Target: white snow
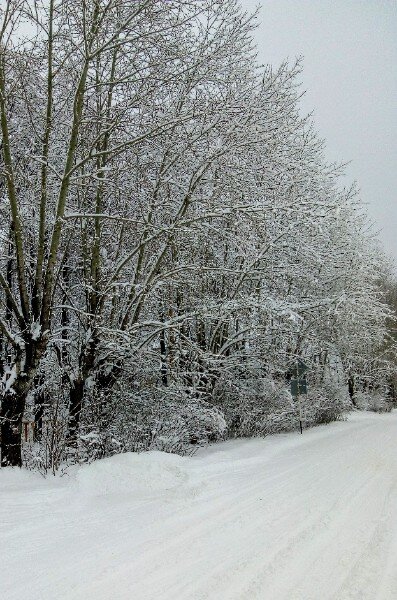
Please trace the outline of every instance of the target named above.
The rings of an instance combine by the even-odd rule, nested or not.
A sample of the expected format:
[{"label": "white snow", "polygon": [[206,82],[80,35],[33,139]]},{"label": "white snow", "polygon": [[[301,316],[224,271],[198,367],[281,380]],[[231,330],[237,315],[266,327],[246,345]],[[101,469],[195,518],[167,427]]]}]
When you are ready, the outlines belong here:
[{"label": "white snow", "polygon": [[9,600],[208,600],[345,600],[349,599],[388,600],[397,599],[397,411],[387,415],[353,414],[348,421],[306,431],[303,436],[294,433],[261,439],[232,441],[213,446],[188,459],[156,452],[119,456],[70,471],[68,476],[44,479],[38,475],[13,469],[0,469],[0,597]]},{"label": "white snow", "polygon": [[140,454],[128,453],[97,461],[79,470],[76,475],[78,491],[82,493],[96,496],[125,494],[136,499],[140,496],[146,497],[149,493],[158,495],[164,491],[171,490],[181,485],[187,478],[187,470],[188,466],[185,458],[178,456],[156,451],[152,451]]}]

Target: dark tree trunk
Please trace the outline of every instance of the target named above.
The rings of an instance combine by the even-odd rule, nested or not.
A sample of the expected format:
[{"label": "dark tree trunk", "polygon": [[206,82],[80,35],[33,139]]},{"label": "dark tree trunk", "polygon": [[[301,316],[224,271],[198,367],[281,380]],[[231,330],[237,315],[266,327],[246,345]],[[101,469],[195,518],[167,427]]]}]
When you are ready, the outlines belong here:
[{"label": "dark tree trunk", "polygon": [[396,401],[397,396],[396,395],[396,388],[395,379],[391,376],[390,376],[387,381],[389,382],[387,383],[388,389],[388,397],[389,397],[391,401],[395,403]]},{"label": "dark tree trunk", "polygon": [[43,421],[44,409],[46,402],[46,394],[43,389],[44,380],[44,376],[40,374],[35,378],[34,385],[34,431],[33,433],[34,441],[40,441],[42,437],[43,429]]},{"label": "dark tree trunk", "polygon": [[351,401],[354,407],[355,405],[356,407],[355,394],[355,381],[353,376],[350,376],[348,380],[348,390]]},{"label": "dark tree trunk", "polygon": [[14,466],[22,467],[22,458],[21,453],[22,447],[21,443],[22,425],[22,419],[25,405],[26,395],[18,392],[15,385],[13,393],[6,393],[3,397],[1,405],[0,417],[1,421],[1,467]]},{"label": "dark tree trunk", "polygon": [[[67,343],[69,338],[68,331],[70,323],[69,311],[67,307],[68,303],[68,297],[66,291],[62,297],[61,320],[61,340],[62,338],[61,352],[62,366],[67,365],[68,355]],[[65,290],[69,289],[69,278],[70,272],[69,268],[66,263],[67,263],[68,258],[66,255],[65,259],[65,263],[61,271],[61,275],[63,280],[63,285]],[[66,384],[67,382],[67,376],[65,372],[63,374],[63,383]]]},{"label": "dark tree trunk", "polygon": [[69,442],[75,446],[77,443],[77,437],[79,429],[80,420],[80,416],[83,404],[84,388],[84,380],[80,378],[73,382],[73,384],[70,390],[69,399],[70,397],[69,410],[68,437]]},{"label": "dark tree trunk", "polygon": [[121,365],[119,362],[115,362],[110,369],[105,368],[104,364],[100,370],[98,370],[95,375],[95,383],[96,381],[95,391],[97,398],[99,413],[99,417],[98,421],[100,430],[103,432],[107,430],[112,419],[112,398],[113,388],[122,371]]},{"label": "dark tree trunk", "polygon": [[163,329],[160,334],[160,346],[161,368],[161,379],[164,386],[168,387],[168,380],[167,357],[167,350],[166,348],[165,333]]},{"label": "dark tree trunk", "polygon": [[4,341],[2,336],[0,333],[0,378],[2,379],[4,375],[5,368],[4,355],[3,357],[4,347]]},{"label": "dark tree trunk", "polygon": [[[6,277],[8,285],[11,290],[13,289],[14,260],[14,246],[13,242],[14,238],[14,223],[12,222],[10,226],[9,236],[8,255],[6,270]],[[12,320],[13,311],[12,306],[9,299],[7,297],[6,304],[6,318],[9,324]]]},{"label": "dark tree trunk", "polygon": [[34,424],[34,441],[39,441],[42,439],[43,427],[43,421],[45,398],[45,394],[42,390],[35,395]]}]

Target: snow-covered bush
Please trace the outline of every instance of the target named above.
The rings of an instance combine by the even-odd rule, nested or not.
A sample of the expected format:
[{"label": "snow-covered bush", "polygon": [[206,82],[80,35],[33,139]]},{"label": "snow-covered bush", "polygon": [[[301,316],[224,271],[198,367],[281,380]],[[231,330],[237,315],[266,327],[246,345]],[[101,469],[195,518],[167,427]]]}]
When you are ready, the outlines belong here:
[{"label": "snow-covered bush", "polygon": [[368,391],[357,391],[355,395],[355,403],[357,407],[361,410],[365,410],[369,411],[382,413],[391,411],[393,407],[393,403],[385,397],[385,394],[380,391],[366,392]]},{"label": "snow-covered bush", "polygon": [[225,381],[219,382],[214,392],[214,399],[224,412],[228,428],[229,436],[234,437],[262,435],[291,430],[296,427],[296,409],[285,384],[268,379],[257,379],[259,380]]},{"label": "snow-covered bush", "polygon": [[193,453],[196,447],[211,442],[219,441],[225,437],[227,428],[225,420],[220,410],[207,402],[191,397],[185,390],[168,389],[128,392],[124,392],[121,399],[115,393],[112,402],[112,409],[106,413],[112,416],[107,419],[107,425],[100,430],[97,425],[97,418],[91,419],[92,408],[86,408],[82,421],[82,435],[80,435],[81,459],[88,460],[111,455],[119,452],[157,450],[185,455]]},{"label": "snow-covered bush", "polygon": [[[247,437],[291,431],[299,428],[299,406],[298,401],[292,398],[286,383],[267,379],[262,379],[254,383],[242,382],[238,384],[224,383],[222,387],[219,385],[216,391],[216,397],[224,411],[228,426],[229,435],[235,437]],[[342,387],[327,384],[320,387],[309,387],[308,394],[300,397],[302,413],[302,419],[305,426],[328,423],[343,418],[344,413],[351,407],[346,394]]]},{"label": "snow-covered bush", "polygon": [[63,384],[61,371],[53,360],[53,356],[49,356],[42,366],[42,370],[38,373],[34,390],[28,397],[25,416],[28,432],[28,440],[23,440],[23,461],[27,468],[38,471],[44,475],[48,473],[54,473],[69,462],[70,454],[73,449],[68,446],[68,387]]},{"label": "snow-covered bush", "polygon": [[342,386],[329,382],[320,385],[311,387],[309,384],[307,395],[301,396],[303,419],[304,423],[308,426],[319,424],[323,424],[342,419],[345,413],[351,410],[351,404],[348,397],[347,391]]}]

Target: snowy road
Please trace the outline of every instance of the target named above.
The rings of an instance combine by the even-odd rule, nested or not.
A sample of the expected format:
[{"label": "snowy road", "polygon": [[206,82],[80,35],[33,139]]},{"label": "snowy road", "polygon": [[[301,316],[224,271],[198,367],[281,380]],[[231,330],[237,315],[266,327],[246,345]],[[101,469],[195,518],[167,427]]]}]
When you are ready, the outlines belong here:
[{"label": "snowy road", "polygon": [[0,597],[9,600],[116,600],[345,600],[349,599],[392,600],[397,598],[397,410],[388,415],[354,414],[348,421],[306,431],[303,436],[288,434],[257,440],[226,442],[205,450],[192,459],[154,453],[116,457],[70,473],[69,477],[43,479],[35,475],[3,469],[0,473]]}]

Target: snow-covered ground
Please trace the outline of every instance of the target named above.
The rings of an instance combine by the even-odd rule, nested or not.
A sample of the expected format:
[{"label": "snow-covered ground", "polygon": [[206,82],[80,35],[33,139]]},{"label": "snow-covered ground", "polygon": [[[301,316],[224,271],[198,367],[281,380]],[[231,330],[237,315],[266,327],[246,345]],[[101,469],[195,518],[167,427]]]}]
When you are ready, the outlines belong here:
[{"label": "snow-covered ground", "polygon": [[68,476],[44,479],[32,473],[8,469],[0,470],[0,597],[9,600],[218,600],[239,599],[254,600],[397,599],[397,411],[387,415],[353,414],[348,421],[306,431],[304,435],[288,434],[259,439],[227,442],[207,448],[191,459],[157,453],[117,456],[70,472]]}]

